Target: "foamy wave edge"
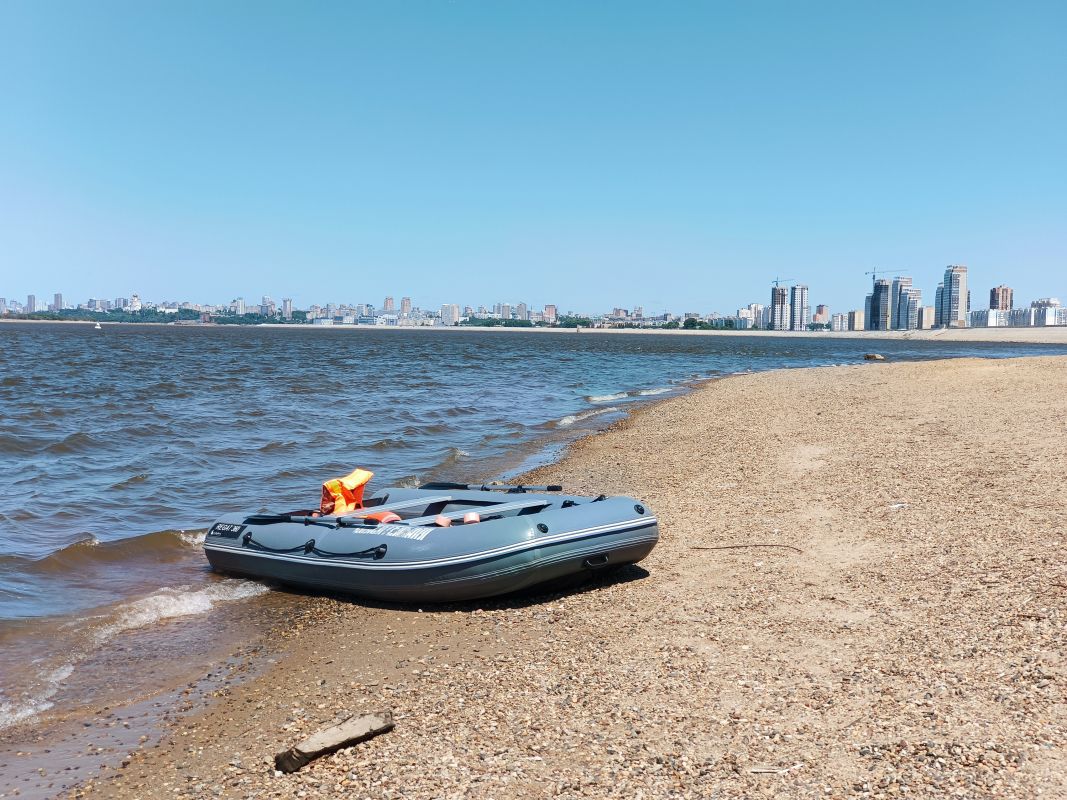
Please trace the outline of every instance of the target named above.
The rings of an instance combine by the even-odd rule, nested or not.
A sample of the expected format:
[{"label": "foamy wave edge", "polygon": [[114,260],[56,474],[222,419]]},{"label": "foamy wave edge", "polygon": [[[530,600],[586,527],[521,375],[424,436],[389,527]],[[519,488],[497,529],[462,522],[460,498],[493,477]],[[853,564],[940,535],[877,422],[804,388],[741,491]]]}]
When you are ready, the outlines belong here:
[{"label": "foamy wave edge", "polygon": [[[147,626],[166,619],[208,613],[217,603],[242,600],[266,593],[270,589],[265,585],[245,580],[226,579],[194,591],[190,586],[165,587],[150,595],[118,606],[110,617],[114,620],[102,626],[92,636],[93,648],[100,648],[118,634]],[[0,730],[32,718],[54,706],[52,699],[61,689],[65,680],[73,673],[78,663],[89,656],[90,652],[73,653],[70,661],[58,667],[51,667],[40,675],[43,688],[31,696],[18,699],[0,700]],[[192,538],[198,534],[188,534]]]},{"label": "foamy wave edge", "polygon": [[607,407],[588,410],[575,414],[565,416],[556,422],[556,427],[569,427],[577,422],[582,421],[591,417],[608,413],[617,412],[620,410],[615,407]]},{"label": "foamy wave edge", "polygon": [[653,388],[625,391],[618,392],[600,395],[590,395],[585,397],[586,401],[594,404],[612,402],[629,398],[655,396],[673,391],[671,387],[655,387]]}]

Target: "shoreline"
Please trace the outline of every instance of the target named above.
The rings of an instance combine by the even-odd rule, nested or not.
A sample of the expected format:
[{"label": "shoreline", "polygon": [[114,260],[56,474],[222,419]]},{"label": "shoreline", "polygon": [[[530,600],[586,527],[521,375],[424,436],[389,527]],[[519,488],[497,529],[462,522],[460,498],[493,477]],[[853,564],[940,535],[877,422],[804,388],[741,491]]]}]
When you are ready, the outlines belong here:
[{"label": "shoreline", "polygon": [[[897,331],[814,331],[792,332],[761,330],[667,330],[655,328],[581,328],[578,335],[623,335],[745,337],[796,339],[859,339],[872,341],[897,340],[1029,344],[1067,344],[1067,325],[1018,328],[964,328]],[[192,323],[184,324],[140,322],[115,322],[101,321],[102,328],[119,327],[175,328],[188,329],[247,329],[341,331],[354,332],[369,331],[453,333],[467,331],[493,333],[574,334],[580,329],[542,327],[520,328],[473,326],[448,327],[440,326],[381,326],[286,324],[230,325]],[[61,325],[95,325],[93,320],[32,320],[0,319],[0,324]]]},{"label": "shoreline", "polygon": [[[141,753],[114,779],[86,786],[87,796],[134,797],[160,779],[188,785],[226,786],[223,796],[242,797],[254,789],[333,796],[335,784],[351,790],[405,786],[405,796],[432,796],[475,783],[505,796],[548,796],[562,785],[565,795],[583,784],[603,793],[666,790],[658,775],[691,786],[713,777],[731,792],[752,794],[767,786],[818,795],[823,782],[842,790],[873,767],[862,747],[886,745],[888,763],[916,768],[913,753],[893,751],[891,736],[961,737],[969,759],[981,735],[941,701],[940,685],[968,687],[963,698],[984,698],[985,674],[949,683],[920,652],[911,668],[878,669],[869,629],[921,638],[921,629],[888,625],[914,604],[895,583],[915,584],[901,568],[929,570],[928,542],[915,540],[925,523],[910,510],[936,511],[926,480],[899,471],[910,459],[893,435],[905,430],[920,462],[931,461],[924,447],[943,437],[972,460],[949,461],[949,473],[979,469],[985,480],[1015,481],[1011,474],[989,475],[965,425],[937,426],[945,409],[962,412],[984,396],[973,389],[997,387],[996,402],[983,404],[979,426],[1002,431],[996,462],[1007,465],[1035,444],[1033,428],[1056,409],[1039,401],[1067,390],[1067,357],[1006,359],[963,359],[771,371],[705,381],[680,396],[642,404],[622,419],[569,445],[561,460],[520,476],[524,481],[564,482],[570,491],[630,493],[650,503],[663,520],[663,540],[648,560],[618,580],[569,594],[420,610],[317,598],[309,608],[315,622],[289,637],[277,664],[181,724],[180,736]],[[298,776],[275,777],[268,767],[272,753],[341,713],[369,711],[385,704],[399,710],[397,732],[323,761]],[[1021,793],[1049,782],[1064,763],[1032,746],[1034,733],[997,720],[1006,731],[991,770],[1002,786]],[[966,544],[980,557],[963,563],[936,546],[934,562],[963,568],[939,592],[950,600],[972,596],[986,573],[1004,576],[1021,565],[996,561],[984,541]],[[927,415],[917,427],[890,417],[883,435],[863,421],[872,404],[890,409],[888,376],[914,378],[918,390],[902,400]],[[190,764],[178,751],[191,743],[216,741],[251,725],[263,735]],[[724,551],[713,559],[687,551],[693,543],[730,546],[754,539],[801,548],[812,556],[796,559],[787,548]],[[844,419],[860,425],[887,451],[885,465],[854,461],[864,444],[851,438]],[[896,696],[920,698],[905,718],[879,701],[871,680]],[[944,614],[971,636],[974,626],[931,595],[917,603],[919,610]],[[1062,745],[1066,722],[1044,703],[1043,733]],[[556,724],[580,730],[579,755],[559,749]],[[768,432],[766,421],[807,423],[835,443],[828,449],[801,426]],[[958,503],[960,488],[942,473],[933,482],[948,504]],[[1042,621],[1012,621],[1012,637],[1041,633]],[[412,786],[402,769],[417,753],[428,762]],[[1019,379],[1029,391],[1036,420],[1024,424]],[[1064,483],[1067,464],[1045,452],[1044,466]],[[954,700],[979,717],[1003,716],[973,700]],[[807,395],[835,384],[834,402],[804,403]],[[799,705],[774,687],[788,678],[806,700]],[[926,387],[959,382],[954,396],[929,398]],[[968,780],[978,771],[950,752],[949,764]],[[446,771],[441,751],[424,749],[437,735],[450,741]],[[1040,706],[1039,679],[1015,689]],[[837,663],[863,654],[859,680]],[[856,572],[880,586],[885,597],[866,594]],[[780,718],[769,741],[755,718]],[[791,625],[767,631],[767,618],[785,613]],[[800,673],[782,656],[781,648],[803,655]],[[703,697],[711,717],[692,706],[689,690]],[[700,455],[700,467],[674,453],[688,448]],[[975,524],[992,545],[1005,536]],[[821,767],[808,747],[832,755]],[[830,484],[819,473],[833,467],[839,480]],[[1063,515],[1049,499],[1032,505]],[[767,772],[753,759],[766,747]],[[1028,539],[1012,555],[1035,552]],[[1016,586],[1020,598],[1041,587]],[[936,700],[919,702],[928,684]],[[1039,660],[1042,675],[1059,667]],[[857,502],[867,514],[850,520]],[[742,407],[756,402],[763,416]],[[711,491],[712,507],[698,499]],[[869,516],[878,525],[860,531]],[[767,461],[772,444],[782,453]]]}]

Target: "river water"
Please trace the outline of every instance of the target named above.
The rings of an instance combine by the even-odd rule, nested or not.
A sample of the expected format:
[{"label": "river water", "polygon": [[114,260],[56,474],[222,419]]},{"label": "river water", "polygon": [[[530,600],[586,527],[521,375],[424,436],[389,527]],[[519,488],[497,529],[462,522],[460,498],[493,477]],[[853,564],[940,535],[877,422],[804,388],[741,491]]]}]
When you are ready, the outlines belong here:
[{"label": "river water", "polygon": [[619,418],[636,405],[683,391],[695,381],[747,371],[857,363],[872,346],[892,360],[1067,353],[1063,346],[788,337],[601,335],[567,332],[283,329],[240,327],[109,326],[0,323],[0,730],[29,720],[54,707],[90,703],[101,691],[128,692],[131,678],[115,665],[134,665],[144,690],[157,680],[160,669],[207,652],[204,642],[241,634],[233,625],[285,605],[285,595],[260,584],[218,576],[208,571],[200,546],[206,528],[225,510],[302,507],[317,503],[321,481],[362,466],[377,473],[371,488],[436,479],[477,481],[507,475],[552,457],[574,438]]}]

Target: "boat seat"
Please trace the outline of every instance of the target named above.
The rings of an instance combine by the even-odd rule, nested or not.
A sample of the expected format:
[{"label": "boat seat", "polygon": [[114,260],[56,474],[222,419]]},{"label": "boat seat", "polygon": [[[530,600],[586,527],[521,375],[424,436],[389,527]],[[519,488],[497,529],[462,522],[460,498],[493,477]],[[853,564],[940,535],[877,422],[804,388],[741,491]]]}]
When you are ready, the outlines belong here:
[{"label": "boat seat", "polygon": [[[494,516],[501,515],[506,512],[515,511],[521,512],[525,509],[530,509],[538,507],[543,508],[553,504],[552,500],[539,499],[541,500],[531,500],[509,503],[502,503],[485,506],[481,506],[479,510],[487,512]],[[404,520],[402,524],[406,524],[415,526],[422,525],[430,525],[434,523],[438,516],[451,520],[462,520],[463,515],[472,509],[466,508],[461,510],[444,514]]]},{"label": "boat seat", "polygon": [[403,509],[452,501],[452,496],[446,495],[406,500],[370,506],[335,516],[339,518],[364,517],[370,514],[386,511],[395,511]]}]

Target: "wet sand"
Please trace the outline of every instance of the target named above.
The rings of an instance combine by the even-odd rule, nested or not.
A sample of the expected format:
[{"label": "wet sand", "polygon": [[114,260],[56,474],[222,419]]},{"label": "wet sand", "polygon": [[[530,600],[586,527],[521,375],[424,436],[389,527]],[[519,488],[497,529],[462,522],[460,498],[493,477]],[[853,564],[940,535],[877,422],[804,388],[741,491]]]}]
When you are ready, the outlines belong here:
[{"label": "wet sand", "polygon": [[[563,461],[526,476],[530,482],[559,482],[576,492],[632,494],[648,502],[661,519],[662,542],[641,566],[579,592],[445,608],[377,607],[319,597],[274,639],[279,661],[225,687],[207,708],[182,717],[163,740],[81,787],[77,794],[99,798],[212,797],[875,797],[879,796],[1067,797],[1067,706],[1064,702],[1067,605],[1067,357],[861,365],[746,375],[710,382],[690,394],[641,409],[634,416],[576,444]],[[343,715],[393,708],[396,730],[286,776],[273,773],[272,755]]]}]

